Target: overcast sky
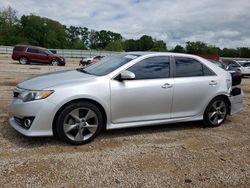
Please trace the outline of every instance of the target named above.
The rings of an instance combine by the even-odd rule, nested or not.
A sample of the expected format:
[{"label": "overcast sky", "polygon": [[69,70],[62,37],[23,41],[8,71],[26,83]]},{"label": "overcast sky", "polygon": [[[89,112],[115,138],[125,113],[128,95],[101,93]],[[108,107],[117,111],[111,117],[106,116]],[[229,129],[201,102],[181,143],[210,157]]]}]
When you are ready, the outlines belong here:
[{"label": "overcast sky", "polygon": [[123,1],[115,0],[44,0],[40,1],[36,0],[0,0],[0,9],[10,6],[17,10],[19,15],[32,13],[41,16],[60,21],[64,25],[84,26],[91,29],[100,30],[104,29],[120,33],[127,38],[132,38],[136,39],[145,34],[166,41],[168,48],[178,44],[185,44],[186,41],[195,41],[199,40],[210,44],[214,44],[221,47],[234,47],[245,46],[250,47],[250,0],[121,0]]}]

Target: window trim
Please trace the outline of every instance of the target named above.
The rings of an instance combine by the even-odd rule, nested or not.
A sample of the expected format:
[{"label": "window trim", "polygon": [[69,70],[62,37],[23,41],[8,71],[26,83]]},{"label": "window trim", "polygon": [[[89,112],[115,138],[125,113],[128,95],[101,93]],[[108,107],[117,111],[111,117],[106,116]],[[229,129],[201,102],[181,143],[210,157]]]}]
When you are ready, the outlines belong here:
[{"label": "window trim", "polygon": [[[173,77],[176,78],[187,78],[202,77],[206,77],[210,76],[209,77],[213,76],[217,76],[217,75],[211,68],[207,66],[203,63],[197,59],[192,57],[175,56],[174,56],[173,55],[173,60],[174,72]],[[176,58],[185,58],[192,59],[198,62],[203,66],[212,72],[214,75],[210,75],[194,76],[187,76],[177,77],[176,74]],[[203,75],[204,73],[204,67],[203,69]]]},{"label": "window trim", "polygon": [[131,65],[130,65],[122,70],[117,74],[110,79],[115,80],[119,80],[119,77],[122,71],[128,70],[129,68],[137,64],[137,63],[141,63],[140,62],[145,60],[145,59],[157,57],[168,57],[170,61],[170,66],[169,77],[163,78],[158,78],[144,79],[140,79],[136,80],[138,79],[126,80],[127,81],[139,81],[143,80],[141,81],[145,80],[143,81],[148,80],[156,80],[165,79],[169,79],[174,77],[174,73],[173,69],[174,67],[173,63],[173,59],[171,55],[155,55],[153,56],[149,56],[148,58],[148,56],[144,58],[139,60],[135,63]]},{"label": "window trim", "polygon": [[[26,52],[26,53],[35,54],[39,54],[39,49],[34,48],[30,47],[27,47]],[[33,49],[38,50],[38,53],[29,52],[28,49]]]}]

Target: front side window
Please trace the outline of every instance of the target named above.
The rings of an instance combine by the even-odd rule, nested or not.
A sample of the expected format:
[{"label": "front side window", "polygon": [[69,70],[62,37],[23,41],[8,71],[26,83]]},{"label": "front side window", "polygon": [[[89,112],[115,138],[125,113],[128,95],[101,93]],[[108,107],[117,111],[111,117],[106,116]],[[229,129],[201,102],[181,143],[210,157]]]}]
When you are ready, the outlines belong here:
[{"label": "front side window", "polygon": [[39,49],[39,53],[42,54],[49,55],[47,54],[52,54],[52,52],[46,49]]},{"label": "front side window", "polygon": [[156,57],[151,57],[143,60],[137,63],[128,69],[130,71],[134,73],[135,74],[135,78],[136,80],[143,79],[149,79],[166,78],[170,77],[170,58],[166,56],[160,56]]},{"label": "front side window", "polygon": [[39,50],[34,48],[29,48],[28,47],[27,52],[32,53],[39,53]]},{"label": "front side window", "polygon": [[204,76],[215,75],[215,73],[213,72],[204,65],[197,60],[193,59],[194,58],[179,57],[175,57],[175,61],[176,69],[175,77],[187,77]]}]

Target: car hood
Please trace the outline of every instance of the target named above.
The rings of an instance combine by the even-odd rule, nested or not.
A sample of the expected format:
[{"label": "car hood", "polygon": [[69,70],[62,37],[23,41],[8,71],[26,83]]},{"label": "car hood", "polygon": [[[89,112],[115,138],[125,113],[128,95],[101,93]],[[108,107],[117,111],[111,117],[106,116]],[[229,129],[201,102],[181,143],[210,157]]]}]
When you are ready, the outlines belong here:
[{"label": "car hood", "polygon": [[25,89],[35,90],[39,90],[54,87],[52,86],[56,86],[64,84],[75,83],[81,81],[81,83],[88,80],[95,78],[96,76],[88,74],[83,73],[76,70],[63,70],[65,71],[60,71],[51,73],[43,74],[42,75],[33,77],[28,79],[23,82],[18,84],[17,87]]}]

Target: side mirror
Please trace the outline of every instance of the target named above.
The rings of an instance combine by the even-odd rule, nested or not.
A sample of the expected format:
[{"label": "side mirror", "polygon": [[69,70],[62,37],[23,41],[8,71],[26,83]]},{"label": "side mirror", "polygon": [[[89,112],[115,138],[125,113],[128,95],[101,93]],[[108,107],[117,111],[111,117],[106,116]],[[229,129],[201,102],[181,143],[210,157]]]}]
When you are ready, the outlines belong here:
[{"label": "side mirror", "polygon": [[131,80],[135,79],[135,74],[133,72],[129,71],[125,70],[127,71],[122,71],[120,75],[120,79],[123,80]]}]

